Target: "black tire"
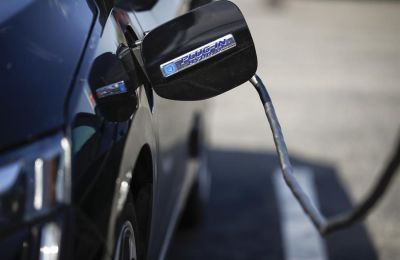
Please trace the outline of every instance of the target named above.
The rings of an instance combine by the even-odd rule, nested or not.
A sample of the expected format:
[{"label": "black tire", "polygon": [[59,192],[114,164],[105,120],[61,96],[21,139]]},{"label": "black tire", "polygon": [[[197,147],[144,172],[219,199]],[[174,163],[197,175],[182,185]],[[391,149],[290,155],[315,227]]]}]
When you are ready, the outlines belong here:
[{"label": "black tire", "polygon": [[[134,205],[132,193],[130,191],[127,196],[126,202],[124,207],[117,221],[116,227],[115,238],[114,260],[140,260],[142,251],[138,239],[138,230]],[[133,235],[133,241],[131,240]]]}]

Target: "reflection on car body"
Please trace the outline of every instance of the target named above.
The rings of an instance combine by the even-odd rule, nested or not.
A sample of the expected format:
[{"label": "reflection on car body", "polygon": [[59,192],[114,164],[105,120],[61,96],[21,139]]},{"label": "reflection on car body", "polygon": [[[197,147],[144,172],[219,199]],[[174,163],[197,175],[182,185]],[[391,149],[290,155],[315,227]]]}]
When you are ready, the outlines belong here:
[{"label": "reflection on car body", "polygon": [[[137,58],[132,51],[148,30],[176,16],[182,10],[184,1],[115,1],[107,0],[101,1],[89,0],[80,2],[56,1],[27,1],[24,5],[17,3],[1,3],[0,9],[13,11],[0,18],[0,78],[5,89],[0,98],[2,105],[0,117],[3,121],[0,142],[0,173],[2,180],[0,186],[0,259],[122,259],[133,256],[137,259],[158,259],[164,256],[173,230],[191,188],[198,178],[198,167],[191,166],[200,164],[203,152],[203,134],[196,134],[207,126],[203,116],[204,102],[180,104],[163,99],[154,93]],[[71,150],[65,150],[66,143]]]}]

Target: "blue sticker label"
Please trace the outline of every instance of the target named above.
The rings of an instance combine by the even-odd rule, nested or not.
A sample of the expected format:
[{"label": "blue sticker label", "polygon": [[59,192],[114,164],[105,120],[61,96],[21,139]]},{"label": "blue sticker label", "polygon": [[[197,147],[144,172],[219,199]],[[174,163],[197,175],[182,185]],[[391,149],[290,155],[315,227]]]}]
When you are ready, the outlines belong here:
[{"label": "blue sticker label", "polygon": [[175,64],[173,63],[169,63],[171,64],[167,64],[162,68],[163,70],[163,75],[165,75],[167,77],[176,73],[177,72],[177,68]]},{"label": "blue sticker label", "polygon": [[172,60],[161,65],[160,68],[162,73],[165,78],[173,75],[181,71],[200,63],[221,53],[227,50],[236,46],[236,42],[233,35],[229,34],[214,41],[200,47],[192,51],[178,57]]}]

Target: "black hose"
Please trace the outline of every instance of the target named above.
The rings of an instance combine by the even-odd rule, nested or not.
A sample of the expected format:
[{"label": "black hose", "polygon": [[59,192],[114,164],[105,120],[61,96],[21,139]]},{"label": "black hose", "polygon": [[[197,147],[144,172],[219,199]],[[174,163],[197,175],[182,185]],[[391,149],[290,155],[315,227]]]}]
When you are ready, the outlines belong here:
[{"label": "black hose", "polygon": [[267,90],[262,81],[256,74],[250,81],[256,89],[264,106],[266,115],[268,119],[273,135],[273,137],[280,163],[284,180],[303,209],[322,236],[352,225],[356,222],[364,218],[384,194],[388,187],[392,178],[395,174],[400,162],[400,139],[397,148],[388,164],[373,188],[367,195],[363,201],[354,208],[348,212],[342,213],[331,218],[326,219],[303,190],[295,177],[282,131],[271,100]]}]

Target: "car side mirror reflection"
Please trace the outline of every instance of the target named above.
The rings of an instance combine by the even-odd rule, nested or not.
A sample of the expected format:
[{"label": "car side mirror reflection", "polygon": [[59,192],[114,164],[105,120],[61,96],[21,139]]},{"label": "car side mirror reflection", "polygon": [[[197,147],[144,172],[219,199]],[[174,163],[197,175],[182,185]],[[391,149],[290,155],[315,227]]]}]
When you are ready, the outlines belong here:
[{"label": "car side mirror reflection", "polygon": [[249,80],[255,73],[257,69],[257,58],[254,44],[249,29],[241,12],[236,5],[228,1],[217,1],[195,9],[158,27],[146,35],[142,42],[142,56],[145,69],[149,80],[155,92],[162,97],[174,100],[200,100],[210,98],[225,92]]},{"label": "car side mirror reflection", "polygon": [[[93,93],[96,103],[96,111],[108,121],[115,122],[122,122],[128,120],[135,110],[137,103],[137,99],[134,91],[138,85],[136,75],[129,75],[133,73],[135,69],[127,70],[123,63],[122,59],[115,54],[108,52],[100,55],[93,62],[89,76],[89,84]],[[133,67],[133,65],[129,63],[129,67]]]}]

